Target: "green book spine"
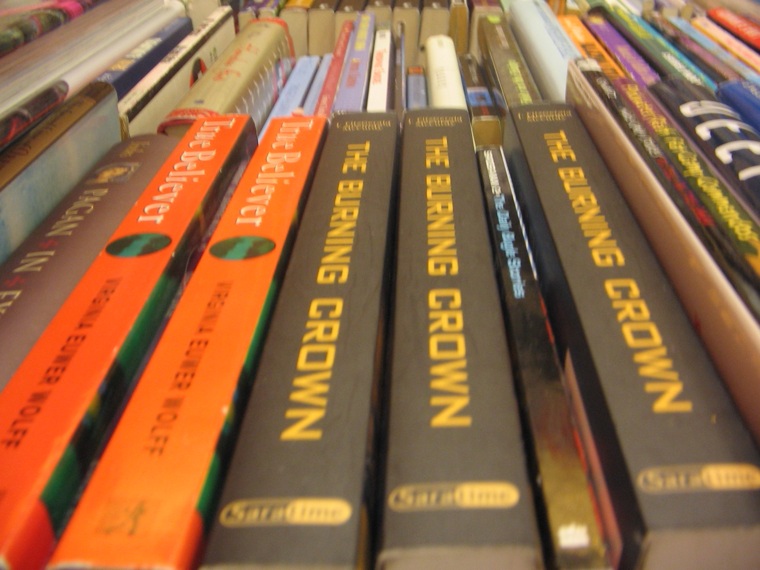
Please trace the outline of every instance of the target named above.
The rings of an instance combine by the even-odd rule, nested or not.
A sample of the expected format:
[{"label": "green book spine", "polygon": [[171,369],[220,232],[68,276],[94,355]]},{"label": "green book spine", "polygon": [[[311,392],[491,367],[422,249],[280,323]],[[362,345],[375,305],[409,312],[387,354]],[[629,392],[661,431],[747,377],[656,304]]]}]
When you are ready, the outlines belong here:
[{"label": "green book spine", "polygon": [[381,552],[378,567],[386,569],[459,567],[537,568],[542,559],[509,356],[493,264],[476,158],[467,111],[439,109],[408,111],[403,125],[395,295],[392,312],[391,345]]},{"label": "green book spine", "polygon": [[513,115],[535,185],[536,196],[522,203],[531,242],[541,249],[535,252],[539,276],[566,367],[566,371],[609,538],[613,565],[619,568],[722,568],[729,559],[736,568],[760,565],[760,455],[661,268],[573,107],[561,104],[514,108]]},{"label": "green book spine", "polygon": [[365,567],[372,552],[368,523],[373,493],[371,468],[383,349],[388,288],[392,213],[397,154],[398,124],[395,113],[348,113],[333,117],[268,333],[249,402],[213,526],[202,568],[352,568]]}]

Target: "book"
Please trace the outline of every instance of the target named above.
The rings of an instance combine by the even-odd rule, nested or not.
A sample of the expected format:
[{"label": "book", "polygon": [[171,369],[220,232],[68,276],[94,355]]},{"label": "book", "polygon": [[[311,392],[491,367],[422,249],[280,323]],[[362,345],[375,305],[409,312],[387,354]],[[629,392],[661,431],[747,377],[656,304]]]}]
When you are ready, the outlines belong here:
[{"label": "book", "polygon": [[428,107],[427,84],[427,80],[424,68],[420,66],[413,66],[408,69],[407,76],[407,96],[405,108],[412,109],[422,109]]},{"label": "book", "polygon": [[553,101],[564,101],[567,67],[567,61],[580,57],[580,53],[562,29],[555,17],[545,9],[541,0],[517,0],[510,5],[511,26],[532,75],[544,98]]},{"label": "book", "polygon": [[[664,143],[686,144],[684,138],[675,131],[650,131],[642,118],[649,115],[653,124],[667,122],[662,112],[644,107],[646,114],[639,116],[634,108],[628,106],[618,89],[599,73],[571,65],[569,79],[573,87],[568,93],[578,109],[627,201],[669,277],[687,313],[727,387],[736,395],[743,389],[744,393],[734,399],[756,438],[760,432],[749,402],[756,387],[747,380],[760,363],[760,325],[746,305],[756,295],[743,270],[744,264],[739,253],[719,225],[720,218],[715,216],[699,201],[683,176],[668,158]],[[610,120],[604,108],[610,108],[622,121]]]},{"label": "book", "polygon": [[109,83],[114,86],[119,100],[132,89],[139,80],[143,77],[187,35],[192,31],[192,20],[186,16],[174,20],[155,34],[138,45],[109,66],[105,71],[98,76],[97,80]]},{"label": "book", "polygon": [[449,9],[450,13],[449,30],[448,34],[453,40],[455,44],[455,48],[458,55],[466,53],[469,48],[469,7],[466,0],[450,0]]},{"label": "book", "polygon": [[10,568],[21,562],[40,567],[48,557],[93,460],[97,458],[124,399],[128,395],[143,358],[159,328],[184,275],[189,257],[200,244],[200,238],[242,162],[248,159],[254,134],[249,118],[238,114],[199,120],[183,137],[133,206],[16,371],[0,395],[0,416],[3,420],[0,454],[5,468],[0,474],[0,556]]},{"label": "book", "polygon": [[498,108],[492,96],[492,92],[487,84],[481,68],[475,56],[471,54],[463,54],[458,57],[460,71],[465,92],[467,107],[469,111],[473,137],[476,149],[481,146],[490,145],[500,145],[502,138],[501,120]]},{"label": "book", "polygon": [[419,28],[417,63],[419,65],[424,66],[425,62],[424,57],[424,48],[425,42],[431,35],[448,35],[450,26],[450,13],[448,0],[422,0],[422,6],[420,16],[420,30]]},{"label": "book", "polygon": [[400,125],[403,118],[403,114],[407,106],[407,78],[408,72],[405,64],[406,58],[406,52],[408,48],[405,41],[404,25],[403,22],[391,23],[394,47],[393,102],[393,107],[396,112]]},{"label": "book", "polygon": [[668,19],[669,23],[720,59],[724,63],[736,71],[745,79],[756,83],[760,83],[760,73],[753,69],[738,58],[733,56],[729,51],[692,25],[689,20],[677,17]]},{"label": "book", "polygon": [[391,321],[386,430],[382,524],[378,568],[534,568],[542,566],[541,551],[498,292],[482,197],[478,196],[481,186],[467,111],[454,109],[407,110],[403,127],[394,296]]},{"label": "book", "polygon": [[374,14],[370,12],[361,12],[356,17],[340,79],[333,103],[332,113],[347,112],[357,112],[365,109],[367,93],[370,79],[369,74],[372,58],[375,30]]},{"label": "book", "polygon": [[117,3],[101,3],[56,30],[55,34],[45,34],[21,49],[3,57],[3,65],[0,71],[0,117],[13,112],[21,102],[58,80],[65,80],[71,96],[92,81],[110,64],[178,16],[184,16],[184,9],[180,1],[158,2],[151,0],[125,0]]},{"label": "book", "polygon": [[483,189],[510,353],[529,460],[531,477],[534,484],[539,523],[545,542],[546,566],[552,568],[608,568],[603,532],[596,514],[596,504],[586,470],[565,388],[563,376],[554,345],[533,262],[514,188],[502,149],[497,145],[477,148],[477,154]]},{"label": "book", "polygon": [[386,22],[378,26],[375,34],[369,78],[369,82],[367,95],[366,112],[384,112],[393,110],[393,75],[395,58],[394,49],[394,44],[390,27],[390,22]]},{"label": "book", "polygon": [[114,144],[64,197],[0,266],[0,359],[3,363],[0,373],[0,393],[35,342],[104,245],[123,217],[174,147],[177,141],[156,135],[146,135]]},{"label": "book", "polygon": [[354,21],[347,21],[344,24],[335,44],[335,48],[332,54],[330,64],[325,77],[316,105],[314,112],[316,115],[330,117],[333,107],[339,84],[349,49],[349,43],[353,35]]},{"label": "book", "polygon": [[536,84],[505,16],[491,16],[481,19],[479,37],[484,71],[494,94],[495,101],[504,111],[514,105],[534,102],[541,99],[541,94]]},{"label": "book", "polygon": [[309,9],[308,16],[308,53],[311,55],[324,55],[333,52],[337,44],[338,38],[334,30],[335,26],[335,11],[337,8],[338,0],[315,0]]},{"label": "book", "polygon": [[216,62],[200,78],[159,125],[158,132],[180,137],[197,118],[227,113],[247,114],[252,117],[257,130],[261,128],[288,76],[294,63],[293,48],[285,24],[280,19],[266,18],[252,21],[238,33]]},{"label": "book", "polygon": [[718,24],[757,52],[760,52],[760,25],[758,22],[733,11],[725,7],[718,7],[707,10],[707,17]]},{"label": "book", "polygon": [[210,569],[234,566],[295,568],[357,568],[370,566],[373,475],[379,384],[383,373],[386,311],[390,279],[391,234],[396,173],[398,124],[394,113],[346,113],[333,116],[270,327],[201,568]]},{"label": "book", "polygon": [[314,0],[287,0],[279,13],[279,17],[286,23],[293,42],[294,50],[294,55],[297,59],[303,56],[309,54],[308,29],[308,16],[309,10]]},{"label": "book", "polygon": [[336,39],[343,24],[347,19],[355,22],[361,12],[363,11],[366,0],[339,0],[338,4],[335,10],[334,23],[334,36]]},{"label": "book", "polygon": [[760,132],[760,86],[752,82],[745,80],[726,81],[720,85],[717,90],[717,94],[719,99],[739,112],[743,120],[753,126],[757,132]]},{"label": "book", "polygon": [[453,41],[449,36],[444,35],[430,36],[425,44],[426,62],[425,70],[427,82],[428,101],[430,108],[467,109],[467,102],[456,52]]},{"label": "book", "polygon": [[109,148],[121,140],[115,90],[108,84],[97,82],[91,84],[57,107],[44,119],[0,153],[0,264],[8,257]]},{"label": "book", "polygon": [[323,138],[325,119],[314,117],[274,118],[232,193],[202,255],[180,297],[95,470],[91,476],[49,564],[48,568],[101,568],[146,567],[185,568],[197,563],[229,457],[236,426],[260,355],[272,307],[275,302]]},{"label": "book", "polygon": [[643,234],[573,107],[562,103],[521,107],[511,110],[537,194],[520,198],[540,280],[568,384],[608,537],[612,566],[619,568],[687,568],[719,566],[730,558],[738,568],[756,565],[760,488],[757,483],[759,453]]},{"label": "book", "polygon": [[715,83],[669,42],[652,26],[642,17],[625,10],[614,4],[602,4],[591,11],[603,16],[635,49],[660,76],[677,76],[697,85],[702,85],[711,89],[715,89]]},{"label": "book", "polygon": [[332,63],[332,54],[328,54],[321,57],[320,63],[305,99],[301,110],[303,115],[308,116],[314,115],[318,99],[325,82],[326,77]]},{"label": "book", "polygon": [[140,134],[155,134],[161,121],[177,106],[188,91],[218,58],[221,53],[227,48],[235,37],[235,27],[232,10],[228,5],[216,10],[198,27],[186,37],[149,72],[144,78],[119,101],[118,106],[124,132],[132,136]]},{"label": "book", "polygon": [[468,35],[468,53],[473,54],[479,63],[481,59],[480,48],[478,37],[479,33],[479,21],[484,16],[493,15],[498,17],[504,13],[502,5],[500,0],[468,0],[469,6],[469,23],[470,29]]},{"label": "book", "polygon": [[45,117],[57,106],[64,101],[68,94],[68,86],[65,81],[59,80],[39,91],[20,103],[13,111],[0,119],[0,152],[20,137]]},{"label": "book", "polygon": [[557,16],[559,22],[563,27],[571,39],[575,42],[576,46],[583,57],[590,57],[597,61],[602,69],[608,77],[619,77],[625,74],[619,65],[611,55],[605,48],[596,38],[578,15],[563,15],[561,14]]},{"label": "book", "polygon": [[402,22],[404,31],[404,38],[405,68],[417,64],[417,50],[414,49],[419,43],[421,0],[396,0],[394,4],[392,22],[394,26]]},{"label": "book", "polygon": [[271,123],[276,118],[289,116],[301,108],[321,60],[320,56],[303,56],[298,58],[286,82],[258,134],[261,139]]},{"label": "book", "polygon": [[728,105],[721,103],[711,91],[690,84],[676,78],[668,78],[650,86],[650,90],[668,111],[670,116],[680,125],[690,139],[703,153],[712,169],[720,173],[749,212],[753,212],[756,219],[760,213],[760,133],[741,119],[740,115]]}]

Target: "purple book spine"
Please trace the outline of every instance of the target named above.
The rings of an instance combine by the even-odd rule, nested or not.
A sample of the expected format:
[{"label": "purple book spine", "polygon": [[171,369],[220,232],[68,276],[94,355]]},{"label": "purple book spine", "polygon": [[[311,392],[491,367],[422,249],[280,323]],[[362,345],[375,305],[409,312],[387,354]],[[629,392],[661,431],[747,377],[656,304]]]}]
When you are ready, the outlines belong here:
[{"label": "purple book spine", "polygon": [[368,88],[369,74],[375,27],[375,15],[370,12],[361,12],[358,17],[349,45],[333,107],[333,112],[358,112],[364,110],[365,100]]}]

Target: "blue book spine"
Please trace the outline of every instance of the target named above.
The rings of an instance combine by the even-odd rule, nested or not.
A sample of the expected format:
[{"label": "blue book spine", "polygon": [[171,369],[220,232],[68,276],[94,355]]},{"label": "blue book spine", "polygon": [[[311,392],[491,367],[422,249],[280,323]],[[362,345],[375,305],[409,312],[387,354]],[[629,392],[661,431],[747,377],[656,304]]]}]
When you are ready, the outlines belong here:
[{"label": "blue book spine", "polygon": [[423,68],[418,66],[413,66],[408,69],[407,78],[407,109],[419,109],[428,107],[428,103],[427,86],[425,73]]},{"label": "blue book spine", "polygon": [[363,111],[369,83],[369,72],[375,29],[375,15],[370,12],[362,12],[358,16],[349,44],[349,50],[344,64],[333,107],[333,112],[356,112]]},{"label": "blue book spine", "polygon": [[113,64],[96,79],[113,85],[119,100],[127,93],[165,56],[186,36],[193,30],[191,18],[181,17],[174,20],[151,37],[141,43]]},{"label": "blue book spine", "polygon": [[760,133],[760,85],[746,80],[731,80],[723,83],[718,87],[717,94],[720,100],[737,111],[744,121]]},{"label": "blue book spine", "polygon": [[313,115],[332,60],[333,55],[330,53],[322,56],[321,62],[317,70],[303,104],[302,108],[304,116],[309,116]]},{"label": "blue book spine", "polygon": [[301,107],[320,62],[320,56],[314,55],[309,56],[303,56],[298,59],[285,84],[278,98],[274,104],[266,121],[259,133],[259,139],[264,135],[269,124],[273,118],[290,116],[293,111]]}]

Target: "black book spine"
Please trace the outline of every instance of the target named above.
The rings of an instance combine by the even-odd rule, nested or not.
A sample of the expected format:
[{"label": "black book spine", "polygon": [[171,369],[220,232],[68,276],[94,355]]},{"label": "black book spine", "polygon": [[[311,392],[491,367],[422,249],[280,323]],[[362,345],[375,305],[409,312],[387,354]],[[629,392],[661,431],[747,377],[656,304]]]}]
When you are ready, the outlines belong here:
[{"label": "black book spine", "polygon": [[387,440],[381,553],[379,568],[436,568],[443,564],[469,568],[485,567],[534,568],[541,563],[540,546],[511,369],[468,114],[462,110],[437,109],[407,112],[403,127],[395,295],[392,314]]},{"label": "black book spine", "polygon": [[613,566],[620,568],[688,568],[718,566],[728,557],[745,566],[757,565],[760,554],[756,546],[760,529],[760,454],[690,324],[676,296],[573,107],[562,104],[514,108],[513,114],[538,195],[524,209],[531,244],[540,244],[540,251],[535,251],[540,282],[544,288],[543,273],[551,273],[554,296],[545,296],[556,334],[564,339],[566,372],[580,416],[580,422],[610,538]]},{"label": "black book spine", "polygon": [[550,327],[536,277],[530,250],[511,179],[501,147],[479,148],[478,157],[501,296],[514,375],[521,406],[524,429],[534,482],[537,487],[537,508],[544,538],[546,555],[550,567],[559,569],[608,567],[602,529],[599,524],[592,490],[579,448],[561,368],[555,351]]},{"label": "black book spine", "polygon": [[206,551],[203,568],[239,566],[275,568],[357,568],[366,565],[372,544],[367,523],[374,494],[371,472],[385,329],[392,231],[397,153],[398,123],[394,113],[348,113],[333,117],[267,336]]}]

